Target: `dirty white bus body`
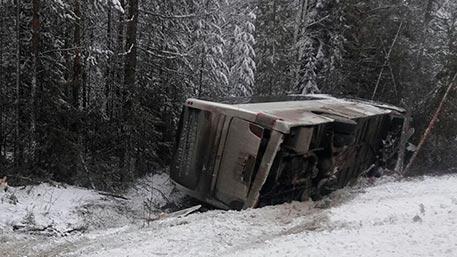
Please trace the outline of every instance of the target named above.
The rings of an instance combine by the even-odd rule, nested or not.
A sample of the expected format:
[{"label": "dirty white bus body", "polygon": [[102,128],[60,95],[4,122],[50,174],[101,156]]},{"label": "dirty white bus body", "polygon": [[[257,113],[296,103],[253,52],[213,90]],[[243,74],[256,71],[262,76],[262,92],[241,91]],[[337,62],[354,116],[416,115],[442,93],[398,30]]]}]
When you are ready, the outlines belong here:
[{"label": "dirty white bus body", "polygon": [[223,100],[216,102],[194,99],[189,99],[185,102],[177,135],[177,141],[170,171],[171,178],[179,188],[191,196],[202,201],[223,209],[245,209],[295,200],[307,200],[311,197],[316,198],[346,185],[371,168],[386,166],[396,155],[404,119],[404,110],[393,106],[358,100],[340,99],[325,95],[308,95],[304,96],[288,96],[273,98],[237,98]]}]

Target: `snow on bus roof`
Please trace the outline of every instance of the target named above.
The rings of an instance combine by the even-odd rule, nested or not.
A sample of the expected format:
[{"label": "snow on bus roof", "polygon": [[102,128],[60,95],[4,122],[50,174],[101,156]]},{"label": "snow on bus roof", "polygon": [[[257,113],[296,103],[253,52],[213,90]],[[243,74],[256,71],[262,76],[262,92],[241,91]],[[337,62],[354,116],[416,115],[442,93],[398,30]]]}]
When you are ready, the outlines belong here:
[{"label": "snow on bus roof", "polygon": [[237,116],[254,121],[256,115],[263,114],[267,115],[272,119],[276,120],[275,129],[286,132],[292,127],[299,126],[307,126],[330,122],[334,121],[337,116],[346,119],[355,119],[370,116],[380,115],[395,112],[403,112],[405,111],[397,107],[368,101],[338,98],[329,95],[319,94],[317,95],[297,95],[261,98],[256,97],[252,98],[239,98],[230,100],[212,101],[194,99],[190,99],[186,102],[196,108],[207,109],[216,108],[224,111],[230,115]]}]

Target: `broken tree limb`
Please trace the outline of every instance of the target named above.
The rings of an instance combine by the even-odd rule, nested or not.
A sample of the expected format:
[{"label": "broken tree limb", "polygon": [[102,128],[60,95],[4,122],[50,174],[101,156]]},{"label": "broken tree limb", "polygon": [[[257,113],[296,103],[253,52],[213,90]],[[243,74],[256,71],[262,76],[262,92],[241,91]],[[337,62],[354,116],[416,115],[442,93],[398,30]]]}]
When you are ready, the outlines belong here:
[{"label": "broken tree limb", "polygon": [[415,152],[409,161],[403,172],[404,177],[405,176],[407,175],[409,170],[417,157],[417,156],[430,134],[432,130],[436,124],[438,120],[439,115],[441,112],[445,102],[450,92],[454,85],[455,81],[457,77],[457,72],[456,72],[448,86],[445,93],[442,98],[439,105],[434,114],[429,124],[421,138]]},{"label": "broken tree limb", "polygon": [[[398,97],[397,82],[396,82],[392,67],[390,59],[389,59],[387,63],[390,73],[393,85],[394,92],[396,96],[397,97]],[[384,45],[381,38],[381,46],[382,44],[384,54],[386,55],[388,54],[387,50]]]},{"label": "broken tree limb", "polygon": [[125,200],[130,200],[130,199],[124,196],[110,193],[104,192],[99,191],[98,193],[101,195],[108,196],[115,198],[117,198]]},{"label": "broken tree limb", "polygon": [[388,52],[383,65],[377,79],[375,87],[372,95],[371,100],[374,100],[375,97],[378,89],[381,78],[385,68],[389,62],[390,61],[390,57],[394,46],[395,46],[397,40],[402,28],[403,24],[403,20],[402,20],[398,28],[397,32],[389,50],[389,52]]}]

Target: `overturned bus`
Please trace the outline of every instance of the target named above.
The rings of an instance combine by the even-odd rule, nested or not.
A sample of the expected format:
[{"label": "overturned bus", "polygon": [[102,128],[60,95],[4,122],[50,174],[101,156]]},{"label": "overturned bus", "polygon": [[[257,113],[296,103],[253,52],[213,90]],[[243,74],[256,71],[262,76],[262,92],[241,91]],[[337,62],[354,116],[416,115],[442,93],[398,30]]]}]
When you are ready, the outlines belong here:
[{"label": "overturned bus", "polygon": [[400,137],[405,117],[403,109],[388,105],[366,101],[334,98],[328,95],[298,95],[269,98],[230,98],[214,102],[195,99],[189,99],[185,102],[177,134],[177,140],[170,175],[177,187],[193,197],[217,207],[225,209],[238,209],[252,208],[295,200],[301,201],[318,198],[354,181],[362,174],[373,168],[390,166],[397,155]]}]

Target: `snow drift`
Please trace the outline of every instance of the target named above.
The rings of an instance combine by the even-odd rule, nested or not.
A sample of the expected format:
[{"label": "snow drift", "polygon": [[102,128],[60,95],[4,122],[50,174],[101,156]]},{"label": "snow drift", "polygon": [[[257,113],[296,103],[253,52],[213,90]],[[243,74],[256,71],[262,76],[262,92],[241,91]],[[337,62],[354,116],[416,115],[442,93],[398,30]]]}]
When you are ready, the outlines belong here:
[{"label": "snow drift", "polygon": [[154,221],[125,224],[116,228],[92,230],[83,234],[57,238],[41,237],[20,237],[16,234],[0,237],[0,256],[96,256],[100,257],[137,256],[306,256],[399,256],[440,256],[449,257],[457,255],[457,186],[457,175],[449,175],[441,177],[429,177],[405,181],[395,181],[390,178],[385,178],[370,187],[362,185],[337,191],[328,198],[318,202],[295,202],[281,205],[241,211],[226,211],[216,210],[192,214],[183,218],[167,218]]}]

